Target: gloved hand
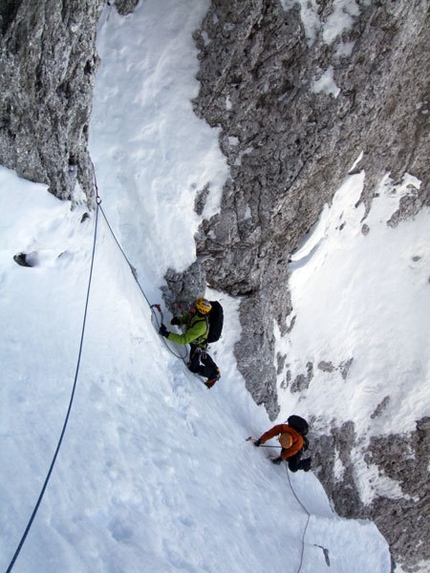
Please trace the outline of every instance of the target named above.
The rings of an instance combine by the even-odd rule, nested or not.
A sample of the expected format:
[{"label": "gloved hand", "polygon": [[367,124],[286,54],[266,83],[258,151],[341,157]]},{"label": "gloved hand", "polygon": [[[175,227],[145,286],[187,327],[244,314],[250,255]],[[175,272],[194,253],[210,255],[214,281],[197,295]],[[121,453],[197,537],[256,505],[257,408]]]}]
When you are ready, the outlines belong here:
[{"label": "gloved hand", "polygon": [[180,325],[180,322],[178,317],[173,317],[170,322],[171,325]]},{"label": "gloved hand", "polygon": [[273,464],[279,465],[282,461],[282,458],[280,457],[276,458],[275,458],[271,460]]},{"label": "gloved hand", "polygon": [[261,440],[259,439],[254,442],[254,446],[259,447],[261,444]]},{"label": "gloved hand", "polygon": [[164,324],[161,324],[161,325],[159,329],[159,334],[163,336],[164,337],[168,338],[169,334],[170,334],[168,330],[167,329]]}]

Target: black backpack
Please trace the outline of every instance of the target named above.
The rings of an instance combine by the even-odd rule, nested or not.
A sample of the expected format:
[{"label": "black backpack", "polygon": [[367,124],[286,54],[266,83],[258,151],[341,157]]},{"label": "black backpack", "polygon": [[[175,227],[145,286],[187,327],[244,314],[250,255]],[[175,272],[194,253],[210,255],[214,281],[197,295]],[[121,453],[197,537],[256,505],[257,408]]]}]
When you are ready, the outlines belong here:
[{"label": "black backpack", "polygon": [[212,343],[218,341],[221,336],[223,326],[223,322],[224,316],[223,309],[221,305],[218,301],[210,301],[212,308],[208,316],[209,326],[209,330],[207,340],[208,343]]},{"label": "black backpack", "polygon": [[309,427],[309,425],[307,421],[303,418],[297,415],[291,415],[288,419],[287,421],[288,425],[304,436],[308,433]]}]

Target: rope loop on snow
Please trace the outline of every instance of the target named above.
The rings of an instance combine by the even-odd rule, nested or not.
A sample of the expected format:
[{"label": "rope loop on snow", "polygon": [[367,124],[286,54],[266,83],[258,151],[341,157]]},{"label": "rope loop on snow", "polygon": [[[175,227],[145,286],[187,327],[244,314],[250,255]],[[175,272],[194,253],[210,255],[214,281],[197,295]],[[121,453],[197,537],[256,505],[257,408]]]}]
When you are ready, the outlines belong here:
[{"label": "rope loop on snow", "polygon": [[[161,309],[161,305],[157,304],[151,304],[150,308],[152,312],[152,318],[155,323],[154,325],[158,331],[161,325],[164,321],[164,317]],[[182,360],[185,362],[188,356],[188,351],[186,346],[184,346],[184,353],[176,353],[167,343],[167,338],[161,337],[164,344],[168,351],[172,354],[177,358]],[[160,320],[159,322],[156,312],[153,310],[155,309],[158,311],[160,316]]]},{"label": "rope loop on snow", "polygon": [[68,422],[73,402],[76,389],[81,360],[88,308],[94,265],[98,226],[98,214],[99,210],[97,205],[95,212],[95,220],[91,260],[84,312],[79,349],[73,385],[68,407],[63,426],[53,458],[39,496],[24,532],[17,548],[7,569],[6,573],[10,573],[23,546],[33,523],[47,487],[54,468],[55,463],[61,446]]},{"label": "rope loop on snow", "polygon": [[299,504],[303,509],[307,515],[307,518],[305,526],[302,537],[302,546],[299,566],[296,573],[300,573],[302,569],[303,563],[305,544],[305,538],[307,531],[311,515],[310,513],[300,499],[295,490],[292,484],[288,469],[286,470],[291,491]]}]

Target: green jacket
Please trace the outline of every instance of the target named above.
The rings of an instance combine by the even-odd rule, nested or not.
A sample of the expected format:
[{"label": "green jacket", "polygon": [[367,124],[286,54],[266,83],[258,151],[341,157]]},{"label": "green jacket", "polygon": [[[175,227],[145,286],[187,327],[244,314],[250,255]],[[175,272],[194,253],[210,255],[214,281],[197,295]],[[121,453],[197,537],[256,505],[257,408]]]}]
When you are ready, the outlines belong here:
[{"label": "green jacket", "polygon": [[207,345],[206,341],[208,336],[209,328],[207,318],[188,312],[179,319],[181,325],[186,325],[186,331],[182,334],[177,334],[171,331],[168,336],[168,340],[180,344],[192,344],[203,347]]}]

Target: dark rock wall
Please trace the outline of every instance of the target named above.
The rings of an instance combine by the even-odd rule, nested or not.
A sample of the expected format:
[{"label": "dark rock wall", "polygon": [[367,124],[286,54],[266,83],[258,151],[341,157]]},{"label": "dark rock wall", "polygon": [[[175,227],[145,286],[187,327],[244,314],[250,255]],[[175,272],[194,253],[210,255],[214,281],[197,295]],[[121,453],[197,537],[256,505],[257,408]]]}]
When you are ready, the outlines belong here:
[{"label": "dark rock wall", "polygon": [[[335,8],[332,0],[318,1],[321,28],[312,43],[305,35],[298,4],[290,1],[291,10],[284,11],[279,0],[212,0],[211,8],[195,36],[200,62],[200,92],[193,105],[197,115],[220,129],[220,145],[231,168],[231,177],[224,187],[221,212],[209,221],[204,221],[196,237],[197,253],[210,286],[241,297],[242,338],[235,348],[238,366],[256,403],[264,404],[272,420],[279,414],[275,385],[276,375],[285,369],[285,356],[274,356],[273,324],[276,320],[282,333],[286,333],[286,318],[292,309],[288,293],[287,258],[317,218],[324,203],[329,201],[361,151],[364,157],[355,169],[365,169],[367,179],[361,200],[369,210],[375,185],[388,170],[395,182],[408,172],[422,180],[420,191],[403,199],[400,208],[388,224],[394,225],[430,203],[429,184],[429,109],[428,70],[429,28],[428,2],[417,0],[376,2],[356,1],[361,11],[353,17],[353,27],[331,42],[324,40],[324,28]],[[380,495],[367,507],[361,500],[351,452],[357,445],[353,420],[339,428],[334,425],[329,435],[314,436],[315,467],[340,516],[372,518],[389,541],[394,558],[411,572],[419,561],[429,559],[427,526],[423,526],[429,507],[427,475],[429,456],[423,444],[429,443],[428,422],[420,421],[414,434],[372,439],[365,462],[376,465],[380,473],[400,483],[405,496],[396,501]],[[331,65],[336,86],[340,89],[338,95],[314,92],[313,85]],[[290,391],[301,392],[313,376],[314,365],[309,364],[307,375],[291,382]],[[339,55],[340,48],[353,43],[351,54]],[[336,459],[343,465],[342,477],[337,476]]]},{"label": "dark rock wall", "polygon": [[[393,490],[390,494],[379,492],[370,503],[363,504],[357,485],[353,457],[355,448],[360,448],[355,431],[354,422],[348,422],[339,427],[333,422],[329,433],[311,436],[311,446],[316,474],[322,483],[338,514],[342,516],[370,519],[375,523],[388,542],[395,561],[402,564],[402,569],[406,571],[425,571],[416,567],[420,561],[430,563],[430,548],[428,542],[430,534],[430,521],[426,518],[430,513],[430,488],[428,482],[428,470],[430,462],[430,417],[416,421],[416,432],[371,438],[369,447],[364,459],[367,465],[375,465],[380,475],[393,480]],[[334,468],[337,459],[343,470],[341,475]],[[395,490],[395,483],[402,492],[397,496]]]},{"label": "dark rock wall", "polygon": [[129,14],[133,12],[138,3],[139,0],[108,0],[107,4],[111,5],[115,5],[116,8],[119,14],[124,15],[124,16]]},{"label": "dark rock wall", "polygon": [[0,164],[15,170],[22,177],[47,184],[51,192],[62,199],[72,199],[77,178],[91,205],[93,200],[92,169],[87,147],[88,137],[88,124],[91,111],[93,90],[98,59],[95,50],[96,25],[104,0],[7,0],[0,3],[0,88],[2,96],[0,102]]},{"label": "dark rock wall", "polygon": [[[428,74],[422,72],[427,69],[428,27],[427,3],[419,1],[381,2],[359,2],[361,11],[352,28],[330,44],[324,42],[322,29],[312,44],[305,37],[298,4],[286,12],[278,0],[214,0],[201,28],[195,35],[200,61],[200,92],[194,103],[195,112],[212,126],[221,127],[220,145],[231,167],[231,178],[225,186],[220,214],[204,222],[196,239],[197,255],[210,255],[204,264],[209,285],[244,298],[241,305],[242,339],[235,349],[239,367],[257,404],[264,403],[272,419],[279,411],[276,399],[273,320],[277,321],[283,334],[291,307],[286,286],[288,257],[304,234],[316,220],[324,203],[330,200],[349,168],[363,150],[364,155],[359,167],[366,169],[366,187],[362,199],[369,207],[374,184],[388,169],[396,180],[408,171],[424,181],[419,194],[407,210],[409,214],[429,201]],[[340,91],[339,96],[312,91],[313,82],[331,65],[334,70],[334,80]],[[320,2],[319,16],[322,23],[326,22],[334,8],[331,0]],[[355,42],[351,56],[339,56],[337,52],[341,43]]]},{"label": "dark rock wall", "polygon": [[393,556],[402,563],[404,569],[412,571],[420,560],[430,563],[430,548],[428,542],[430,535],[430,490],[428,476],[430,464],[430,418],[426,417],[416,422],[416,433],[373,438],[370,445],[368,463],[375,463],[383,474],[399,483],[401,487],[403,495],[400,499],[390,499],[383,495],[378,496],[371,506],[359,510],[359,514],[372,518],[389,543]]}]

